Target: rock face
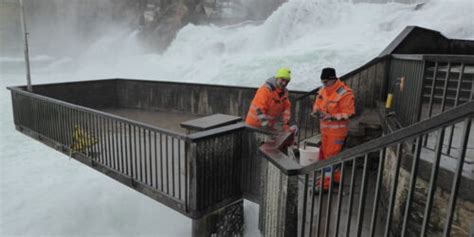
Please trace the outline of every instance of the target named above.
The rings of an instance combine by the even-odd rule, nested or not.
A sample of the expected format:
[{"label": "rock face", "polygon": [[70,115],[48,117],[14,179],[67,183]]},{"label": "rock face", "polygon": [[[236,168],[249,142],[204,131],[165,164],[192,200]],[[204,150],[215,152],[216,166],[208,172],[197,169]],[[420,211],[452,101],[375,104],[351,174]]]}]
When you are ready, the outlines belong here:
[{"label": "rock face", "polygon": [[150,47],[160,51],[166,48],[175,37],[177,33],[182,26],[189,22],[188,18],[189,16],[189,8],[183,2],[177,1],[168,5],[163,4],[158,2],[146,4],[142,17],[140,21],[141,33],[140,35],[146,44]]},{"label": "rock face", "polygon": [[[37,53],[49,54],[57,51],[57,40],[66,45],[74,45],[74,47],[64,47],[59,54],[70,55],[81,53],[86,49],[101,35],[112,29],[139,29],[139,36],[152,52],[163,51],[175,37],[177,32],[185,25],[189,23],[196,24],[232,24],[247,20],[261,20],[265,18],[286,0],[103,0],[99,1],[93,0],[49,0],[45,1],[29,0],[24,0],[25,12],[31,42],[35,42]],[[17,0],[0,0],[1,16],[0,27],[9,32],[5,35],[11,36],[7,41],[6,47],[13,52],[19,51],[23,45],[14,42],[21,42],[17,38],[22,37],[19,14],[19,4]]]},{"label": "rock face", "polygon": [[[409,220],[407,227],[407,232],[408,236],[412,236],[419,235],[424,216],[424,210],[426,205],[427,195],[429,188],[429,182],[422,177],[418,177],[413,197],[413,202],[410,209]],[[472,233],[472,223],[474,223],[474,203],[467,197],[460,193],[457,202],[452,225],[451,236],[468,236]],[[450,197],[450,190],[446,190],[438,186],[436,189],[430,221],[428,224],[428,231],[427,236],[442,236],[443,231],[447,214],[447,207]],[[396,236],[400,235],[405,209],[405,205],[407,198],[410,179],[410,170],[402,165],[400,170],[399,179],[394,206],[393,221],[395,222],[392,226],[391,233]],[[384,186],[384,192],[382,192],[384,197],[384,203],[385,209],[388,205],[388,196],[393,179],[393,175],[395,171],[395,165],[396,155],[393,149],[388,149],[385,161],[383,182]],[[402,160],[408,159],[405,155]]]},{"label": "rock face", "polygon": [[171,42],[175,37],[177,32],[185,25],[189,23],[196,24],[231,24],[240,22],[246,20],[262,20],[269,16],[274,10],[288,0],[177,0],[173,1],[169,0],[137,0],[143,14],[140,17],[139,23],[141,31],[140,36],[149,48],[156,51],[163,51]]}]

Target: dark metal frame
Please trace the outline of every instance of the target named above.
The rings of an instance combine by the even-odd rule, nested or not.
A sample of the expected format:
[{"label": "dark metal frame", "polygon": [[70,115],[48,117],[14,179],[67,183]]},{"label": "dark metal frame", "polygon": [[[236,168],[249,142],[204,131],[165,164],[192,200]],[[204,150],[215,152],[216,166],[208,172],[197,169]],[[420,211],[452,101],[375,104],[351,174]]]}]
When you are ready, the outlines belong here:
[{"label": "dark metal frame", "polygon": [[[396,131],[388,136],[382,137],[352,149],[344,151],[329,160],[320,161],[303,168],[283,154],[284,148],[275,149],[270,146],[262,146],[261,151],[265,158],[281,170],[281,173],[289,176],[304,175],[303,205],[302,210],[310,208],[309,219],[304,211],[300,220],[301,236],[311,236],[322,233],[320,220],[323,208],[321,200],[326,196],[331,204],[332,184],[328,194],[319,194],[319,201],[316,213],[314,209],[314,198],[307,199],[308,194],[314,187],[314,181],[310,183],[310,177],[314,177],[319,172],[324,180],[324,168],[342,165],[342,177],[346,172],[344,165],[352,162],[352,175],[350,187],[349,206],[349,217],[351,214],[354,188],[356,161],[362,159],[364,160],[361,190],[357,218],[356,230],[357,236],[366,235],[374,236],[377,226],[375,225],[377,212],[379,211],[381,174],[387,150],[393,150],[392,146],[396,146],[395,175],[391,176],[392,182],[387,210],[387,219],[384,226],[385,236],[389,236],[394,227],[392,218],[395,199],[399,178],[400,162],[403,156],[410,155],[405,153],[403,147],[415,139],[416,147],[412,159],[412,169],[409,181],[408,196],[406,203],[401,234],[405,236],[409,220],[410,206],[413,200],[416,179],[419,174],[418,169],[423,138],[427,133],[438,132],[438,143],[433,164],[427,200],[424,213],[422,233],[426,234],[432,208],[432,201],[436,186],[440,160],[441,148],[440,144],[444,137],[445,130],[452,125],[459,124],[463,126],[461,151],[463,151],[458,158],[456,172],[455,170],[444,230],[444,236],[449,236],[460,185],[468,141],[474,139],[470,131],[471,124],[474,117],[474,102],[471,101],[429,119]],[[372,212],[369,233],[362,233],[366,189],[366,178],[369,159],[378,161],[378,169],[376,181],[374,206]],[[336,230],[339,225],[341,192],[339,192],[336,214]],[[346,214],[347,222],[346,236],[354,229],[350,229],[350,219]],[[323,235],[327,236],[330,223],[326,222]],[[312,217],[316,214],[318,219],[314,223]],[[375,152],[379,154],[373,158],[370,154]],[[312,232],[313,224],[317,228],[316,232]],[[329,215],[325,214],[328,222]],[[310,220],[309,227],[307,221]]]},{"label": "dark metal frame", "polygon": [[[245,166],[242,151],[242,133],[258,133],[272,137],[271,133],[248,127],[244,124],[240,123],[186,135],[134,121],[107,113],[29,92],[20,87],[8,87],[12,95],[14,122],[17,130],[42,142],[148,196],[187,216],[195,219],[242,198],[243,193],[250,193],[254,200],[258,200],[259,187],[248,187],[242,190],[241,182],[252,183],[259,178],[260,166],[251,164],[252,170],[245,170],[245,176],[240,168]],[[92,140],[98,140],[92,145],[84,145],[74,150],[74,144],[87,144]],[[245,162],[256,160],[258,153],[247,156]],[[75,127],[83,135],[77,139],[73,139]]]}]

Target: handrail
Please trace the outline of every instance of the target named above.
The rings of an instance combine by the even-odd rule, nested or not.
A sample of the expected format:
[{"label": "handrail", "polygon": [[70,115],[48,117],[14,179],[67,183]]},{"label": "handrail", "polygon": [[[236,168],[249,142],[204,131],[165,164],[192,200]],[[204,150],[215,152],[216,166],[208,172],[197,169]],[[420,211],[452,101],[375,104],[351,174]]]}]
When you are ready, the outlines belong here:
[{"label": "handrail", "polygon": [[102,111],[89,108],[60,100],[44,96],[29,92],[25,91],[18,87],[7,87],[7,89],[15,92],[21,94],[34,98],[39,99],[44,101],[67,106],[71,108],[76,109],[80,111],[94,113],[99,115],[117,120],[121,122],[132,124],[145,129],[148,129],[165,134],[178,139],[183,140],[187,139],[186,135],[169,130],[157,127],[147,124],[122,117],[115,115],[110,114]]},{"label": "handrail", "polygon": [[474,63],[474,55],[452,55],[430,54],[392,54],[392,59],[413,60],[419,61],[424,60],[433,61],[433,60],[441,62],[459,62],[470,63]]},{"label": "handrail", "polygon": [[[381,137],[366,143],[362,146],[358,146],[348,150],[343,151],[337,155],[329,159],[322,161],[320,161],[304,167],[295,167],[294,165],[286,166],[280,162],[278,167],[285,173],[291,175],[295,175],[308,174],[312,171],[351,160],[355,156],[375,151],[392,144],[413,138],[420,134],[430,132],[448,124],[452,124],[468,116],[474,116],[474,101],[472,101],[447,111],[429,119],[422,121],[396,131],[387,136]],[[272,161],[272,157],[266,157]],[[271,154],[267,152],[266,154]]]},{"label": "handrail", "polygon": [[430,54],[424,54],[423,57],[424,60],[435,60],[445,62],[459,62],[470,63],[474,63],[474,55],[448,55]]}]

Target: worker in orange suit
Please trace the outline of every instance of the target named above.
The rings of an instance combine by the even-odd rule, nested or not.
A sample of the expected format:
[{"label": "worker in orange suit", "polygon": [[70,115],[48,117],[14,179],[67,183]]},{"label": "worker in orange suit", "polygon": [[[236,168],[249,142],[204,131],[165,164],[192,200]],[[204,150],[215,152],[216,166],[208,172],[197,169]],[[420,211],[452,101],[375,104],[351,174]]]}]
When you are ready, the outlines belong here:
[{"label": "worker in orange suit", "polygon": [[269,78],[257,91],[252,101],[245,121],[248,125],[280,132],[293,132],[297,129],[294,127],[290,127],[289,124],[291,116],[291,103],[288,96],[288,91],[286,88],[291,79],[291,71],[287,68],[279,68],[274,77]]},{"label": "worker in orange suit", "polygon": [[[321,79],[323,86],[319,91],[313,106],[312,116],[320,119],[321,140],[320,155],[320,159],[324,160],[336,155],[341,151],[348,133],[348,125],[350,117],[355,114],[354,97],[351,89],[343,82],[336,77],[336,72],[334,68],[323,68],[321,75]],[[331,169],[325,169],[325,179],[323,185],[323,190],[327,191],[329,189],[330,181]],[[336,170],[333,175],[334,179],[334,183],[338,184],[340,181],[340,171]],[[319,190],[320,187],[320,180],[318,180],[316,185]]]}]

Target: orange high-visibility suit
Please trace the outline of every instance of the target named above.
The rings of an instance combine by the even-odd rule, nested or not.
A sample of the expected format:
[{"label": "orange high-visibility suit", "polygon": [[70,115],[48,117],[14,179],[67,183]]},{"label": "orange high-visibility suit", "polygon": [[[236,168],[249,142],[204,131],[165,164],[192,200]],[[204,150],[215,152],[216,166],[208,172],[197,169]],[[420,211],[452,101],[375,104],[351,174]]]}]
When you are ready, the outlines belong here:
[{"label": "orange high-visibility suit", "polygon": [[255,96],[252,101],[245,122],[251,126],[265,128],[277,131],[289,131],[289,124],[291,113],[291,104],[288,95],[287,89],[281,89],[276,86],[276,80],[273,76],[265,82],[257,91]]},{"label": "orange high-visibility suit", "polygon": [[351,89],[340,80],[336,80],[335,84],[329,87],[320,89],[313,106],[313,111],[332,116],[330,120],[320,120],[321,138],[322,159],[327,159],[332,156],[337,155],[341,150],[348,132],[348,127],[349,117],[355,114],[354,97]]}]

